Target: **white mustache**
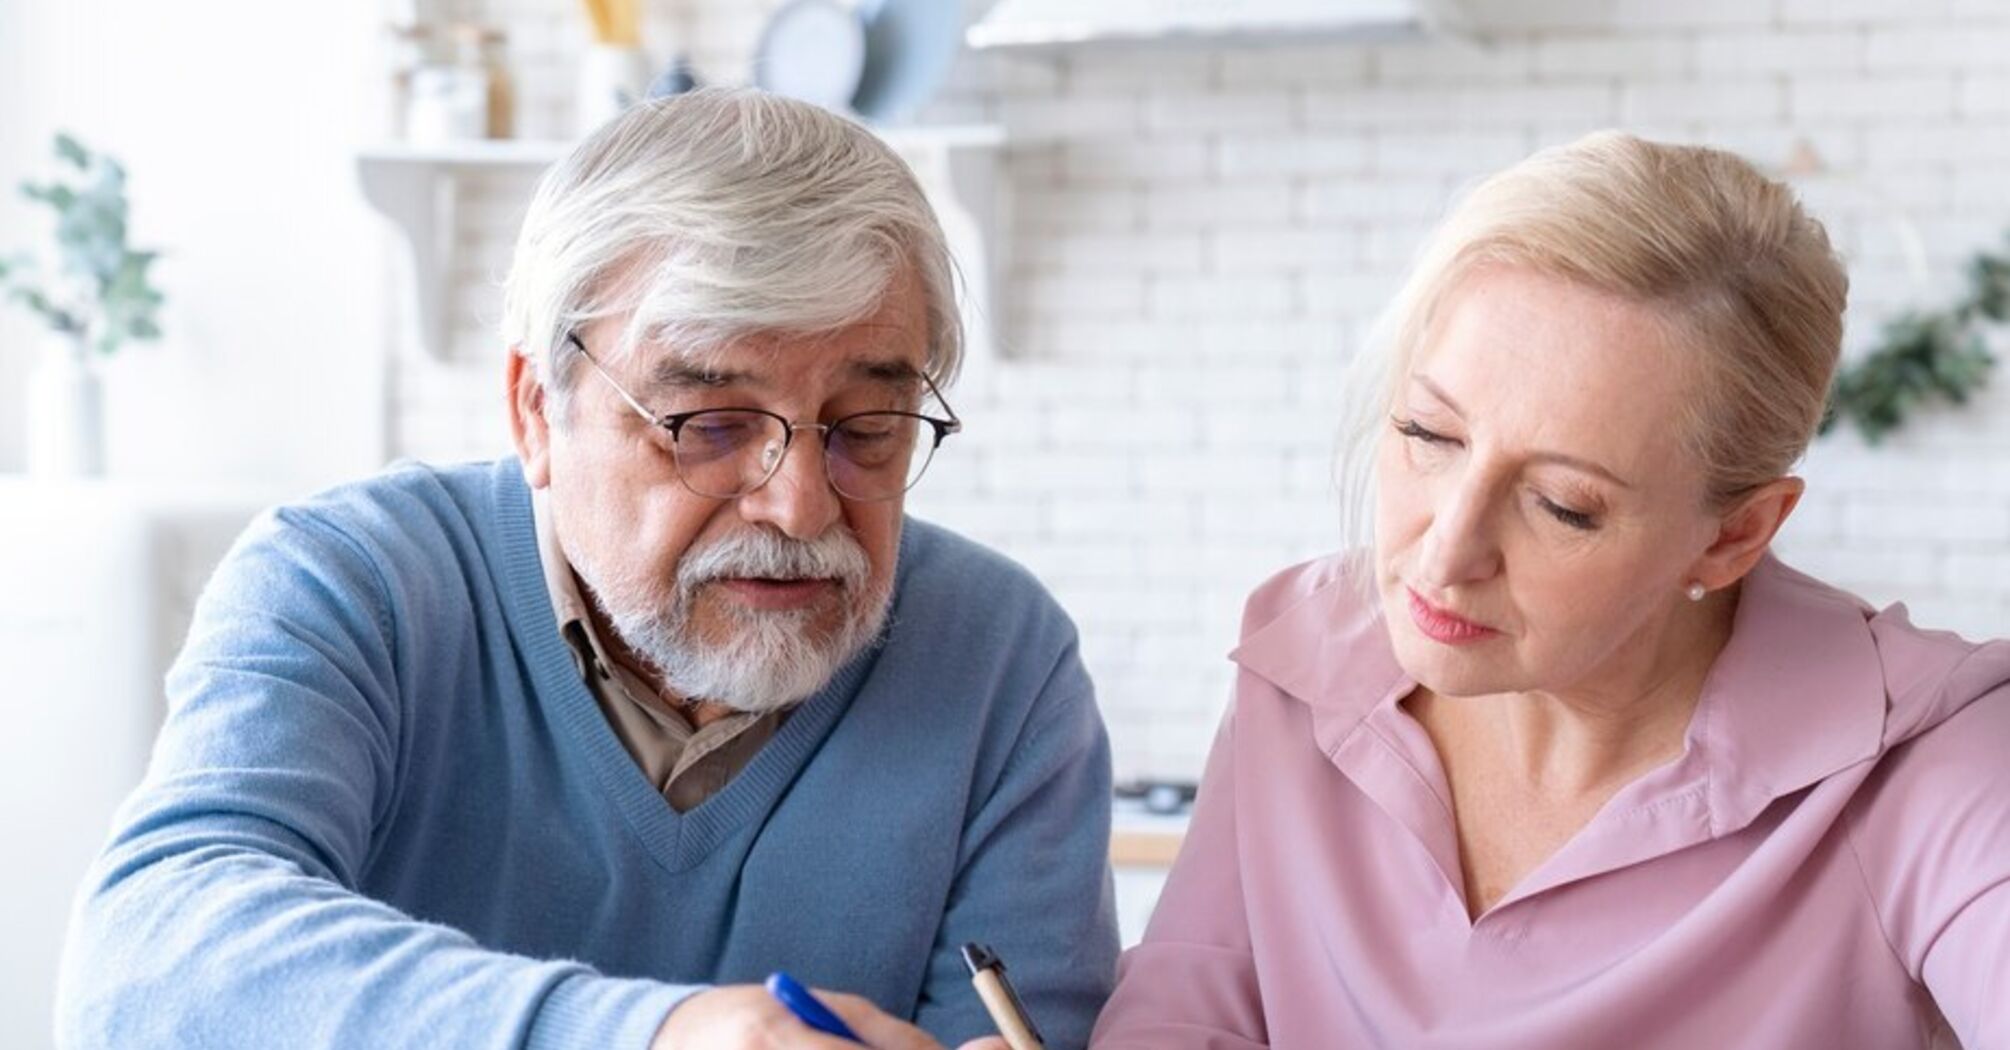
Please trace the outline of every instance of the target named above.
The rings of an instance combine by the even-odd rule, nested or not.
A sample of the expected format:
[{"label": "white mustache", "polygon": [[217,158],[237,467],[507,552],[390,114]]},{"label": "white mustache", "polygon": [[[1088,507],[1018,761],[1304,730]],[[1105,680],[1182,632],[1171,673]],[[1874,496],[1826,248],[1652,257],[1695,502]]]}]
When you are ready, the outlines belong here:
[{"label": "white mustache", "polygon": [[863,588],[871,571],[864,549],[843,528],[834,528],[812,541],[797,541],[763,527],[733,534],[698,549],[687,552],[679,562],[676,576],[679,589],[688,592],[706,583],[723,578],[752,578],[785,580],[814,579],[834,579],[851,588]]}]

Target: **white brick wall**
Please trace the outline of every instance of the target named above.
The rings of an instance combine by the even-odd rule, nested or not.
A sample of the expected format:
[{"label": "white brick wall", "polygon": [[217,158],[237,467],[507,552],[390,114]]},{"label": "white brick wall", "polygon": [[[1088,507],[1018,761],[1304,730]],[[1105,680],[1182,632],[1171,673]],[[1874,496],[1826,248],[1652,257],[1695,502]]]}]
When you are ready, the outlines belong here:
[{"label": "white brick wall", "polygon": [[[1195,775],[1231,678],[1222,654],[1232,645],[1242,593],[1272,570],[1329,548],[1336,518],[1328,470],[1341,365],[1457,187],[1534,149],[1607,125],[1738,149],[1763,164],[1779,164],[1806,138],[1830,166],[1801,187],[1853,260],[1852,349],[1894,310],[1948,295],[1967,252],[2002,240],[2010,208],[2010,8],[1995,0],[1471,0],[1490,42],[1302,43],[1277,48],[1175,47],[1076,53],[1054,58],[966,56],[934,118],[998,120],[1011,130],[1003,171],[1015,200],[1004,322],[1012,353],[950,395],[971,424],[913,496],[913,509],[1003,548],[1046,578],[1080,623],[1124,774]],[[1847,433],[1821,442],[1806,465],[1812,492],[1779,544],[1789,559],[1880,602],[1906,600],[1916,620],[1976,634],[2010,634],[2010,373],[1972,406],[1924,420],[1874,451]],[[495,294],[526,183],[482,182],[463,220],[459,334],[448,363],[401,363],[394,376],[395,442],[403,453],[449,457],[490,455],[505,446],[493,329]],[[434,6],[511,26],[528,134],[563,128],[579,27],[564,0],[436,0]],[[650,26],[652,46],[690,52],[710,80],[738,81],[771,0],[662,0]],[[1930,266],[1922,287],[1907,270],[1900,242],[1907,228],[1922,237]]]}]

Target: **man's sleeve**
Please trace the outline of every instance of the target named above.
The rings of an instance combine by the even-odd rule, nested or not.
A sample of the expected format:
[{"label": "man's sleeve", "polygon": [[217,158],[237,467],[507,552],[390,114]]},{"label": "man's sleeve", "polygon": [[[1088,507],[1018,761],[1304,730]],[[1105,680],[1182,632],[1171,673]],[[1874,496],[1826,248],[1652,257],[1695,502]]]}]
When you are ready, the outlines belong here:
[{"label": "man's sleeve", "polygon": [[1098,1050],[1258,1050],[1269,1045],[1254,964],[1236,841],[1234,726],[1235,710],[1232,705],[1215,740],[1185,839],[1141,943],[1124,954],[1116,989],[1093,1036]]},{"label": "man's sleeve", "polygon": [[233,550],[204,593],[186,646],[168,680],[170,708],[145,781],[120,811],[109,842],[85,877],[70,924],[56,1003],[57,1042],[64,1047],[646,1047],[666,1012],[693,989],[605,977],[575,962],[536,960],[485,950],[460,931],[416,920],[353,891],[397,786],[403,707],[397,683],[392,604],[377,562],[345,534],[303,511],[282,511],[261,521]]},{"label": "man's sleeve", "polygon": [[1047,679],[992,793],[978,804],[964,830],[960,868],[930,962],[915,1022],[950,1046],[995,1031],[972,987],[959,950],[970,941],[989,943],[1006,963],[1008,976],[1049,1047],[1060,1050],[1085,1046],[1091,1026],[1111,987],[1118,944],[1109,862],[1111,779],[1108,739],[1075,644],[1071,640]]}]

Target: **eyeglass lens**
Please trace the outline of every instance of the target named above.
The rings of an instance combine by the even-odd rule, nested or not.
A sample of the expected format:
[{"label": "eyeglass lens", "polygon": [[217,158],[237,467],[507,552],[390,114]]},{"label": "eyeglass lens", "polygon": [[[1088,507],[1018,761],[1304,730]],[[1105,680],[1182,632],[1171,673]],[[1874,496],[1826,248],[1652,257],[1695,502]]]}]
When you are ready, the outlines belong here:
[{"label": "eyeglass lens", "polygon": [[[756,489],[778,469],[789,440],[788,426],[775,416],[750,410],[723,409],[703,411],[686,418],[674,437],[674,450],[685,484],[699,494],[729,499]],[[918,442],[923,420],[903,412],[861,414],[841,421],[824,438],[826,471],[837,492],[855,500],[889,499],[905,491],[923,474],[932,458],[934,442]]]}]

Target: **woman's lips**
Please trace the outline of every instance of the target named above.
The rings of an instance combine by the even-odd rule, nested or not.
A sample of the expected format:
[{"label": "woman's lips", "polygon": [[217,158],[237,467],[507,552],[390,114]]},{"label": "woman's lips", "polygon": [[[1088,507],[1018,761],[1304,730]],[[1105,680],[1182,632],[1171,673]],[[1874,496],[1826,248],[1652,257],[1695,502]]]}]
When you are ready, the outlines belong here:
[{"label": "woman's lips", "polygon": [[1406,588],[1413,621],[1421,633],[1432,640],[1451,645],[1469,644],[1497,636],[1497,630],[1469,621],[1429,603],[1412,589]]},{"label": "woman's lips", "polygon": [[740,578],[722,578],[717,581],[737,600],[743,604],[757,609],[780,610],[799,608],[815,602],[836,587],[835,580],[819,578],[795,579]]}]

